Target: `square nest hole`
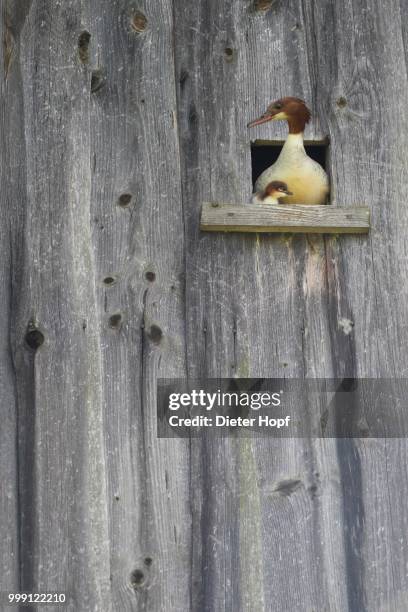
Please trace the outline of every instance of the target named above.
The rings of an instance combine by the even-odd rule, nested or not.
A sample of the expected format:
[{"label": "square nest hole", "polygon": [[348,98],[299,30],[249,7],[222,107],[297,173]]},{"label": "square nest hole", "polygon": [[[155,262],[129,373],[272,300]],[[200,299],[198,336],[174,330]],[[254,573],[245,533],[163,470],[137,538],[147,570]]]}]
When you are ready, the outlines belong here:
[{"label": "square nest hole", "polygon": [[[263,171],[275,163],[284,145],[284,141],[254,140],[251,144],[252,178],[253,187],[257,179]],[[327,171],[329,150],[329,139],[319,141],[305,141],[305,149],[307,154],[316,161]]]}]

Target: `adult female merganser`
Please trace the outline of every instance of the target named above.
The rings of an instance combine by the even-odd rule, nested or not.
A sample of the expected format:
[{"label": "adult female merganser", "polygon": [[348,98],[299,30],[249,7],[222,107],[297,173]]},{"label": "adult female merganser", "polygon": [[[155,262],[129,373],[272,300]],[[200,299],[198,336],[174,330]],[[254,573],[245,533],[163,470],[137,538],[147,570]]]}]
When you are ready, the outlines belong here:
[{"label": "adult female merganser", "polygon": [[288,189],[287,183],[280,181],[273,181],[268,184],[263,192],[255,192],[252,199],[252,203],[261,204],[279,204],[279,199],[289,196],[294,195]]},{"label": "adult female merganser", "polygon": [[310,204],[314,205],[325,204],[329,190],[329,183],[327,174],[320,164],[310,158],[306,153],[303,140],[303,133],[306,125],[310,119],[310,112],[304,101],[293,97],[286,97],[272,103],[261,117],[249,123],[247,127],[253,127],[274,120],[287,120],[289,129],[289,135],[276,162],[262,173],[256,183],[255,188],[257,192],[264,191],[266,186],[273,180],[277,179],[287,182],[294,194],[285,198],[284,203],[299,204]]}]

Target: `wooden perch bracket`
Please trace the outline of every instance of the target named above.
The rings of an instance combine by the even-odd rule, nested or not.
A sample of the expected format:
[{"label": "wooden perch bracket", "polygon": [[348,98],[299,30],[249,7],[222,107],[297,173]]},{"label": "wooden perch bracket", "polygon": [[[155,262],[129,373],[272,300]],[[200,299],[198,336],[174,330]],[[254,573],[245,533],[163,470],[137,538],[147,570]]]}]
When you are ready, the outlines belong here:
[{"label": "wooden perch bracket", "polygon": [[265,233],[280,232],[303,233],[340,233],[359,234],[368,233],[370,226],[370,213],[368,207],[356,207],[348,208],[329,205],[255,205],[251,204],[243,205],[226,204],[215,202],[211,203],[205,202],[202,207],[200,227],[201,231],[238,232],[254,232]]}]

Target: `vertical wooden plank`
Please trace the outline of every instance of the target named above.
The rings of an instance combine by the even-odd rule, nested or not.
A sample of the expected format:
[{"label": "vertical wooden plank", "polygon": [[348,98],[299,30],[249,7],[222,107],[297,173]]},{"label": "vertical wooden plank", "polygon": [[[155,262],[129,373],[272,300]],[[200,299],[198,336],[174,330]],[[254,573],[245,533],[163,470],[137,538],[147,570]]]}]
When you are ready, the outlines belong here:
[{"label": "vertical wooden plank", "polygon": [[2,187],[0,191],[0,240],[1,256],[0,281],[1,285],[0,324],[1,343],[0,364],[1,421],[0,436],[0,480],[2,484],[2,493],[0,501],[0,529],[2,545],[0,549],[0,591],[18,591],[20,586],[19,513],[17,434],[18,423],[15,372],[10,346],[14,339],[12,331],[17,288],[21,282],[22,230],[20,222],[24,222],[26,204],[24,131],[21,117],[23,113],[21,73],[18,69],[19,61],[19,42],[21,23],[24,19],[24,11],[20,11],[19,20],[14,12],[10,12],[6,2],[0,2],[0,36],[3,43],[0,47],[0,103],[1,107],[0,122],[0,183]]},{"label": "vertical wooden plank", "polygon": [[[202,3],[187,7],[176,0],[176,54],[183,167],[183,195],[187,233],[187,310],[188,368],[190,375],[225,376],[331,376],[333,371],[329,341],[330,336],[324,242],[321,238],[200,235],[198,229],[199,207],[203,200],[245,201],[251,190],[250,136],[270,139],[285,135],[284,127],[274,123],[249,134],[245,124],[272,100],[286,94],[301,96],[316,106],[316,81],[312,69],[315,51],[307,37],[303,2],[272,3],[269,11],[255,11],[255,3],[230,1]],[[335,444],[329,442],[322,448],[308,440],[255,440],[251,443],[231,440],[205,441],[197,450],[193,471],[203,486],[194,492],[193,525],[205,525],[193,532],[193,576],[205,579],[192,595],[197,607],[227,609],[236,608],[267,610],[272,602],[275,609],[328,609],[333,601],[338,610],[347,606],[347,593],[342,583],[345,560],[342,538],[341,501],[336,491],[337,462]],[[325,135],[316,117],[306,136],[320,138]],[[329,520],[333,509],[341,517],[334,527]],[[284,484],[294,479],[301,484],[292,490]],[[283,488],[287,495],[277,493]]]},{"label": "vertical wooden plank", "polygon": [[[189,451],[187,440],[157,440],[155,390],[157,377],[183,377],[185,372],[184,305],[184,234],[180,189],[180,174],[174,78],[172,1],[166,0],[157,2],[95,1],[89,3],[83,27],[91,33],[88,68],[103,75],[103,86],[92,94],[91,124],[92,146],[92,230],[97,270],[97,295],[101,324],[103,390],[110,540],[110,560],[113,610],[186,610],[190,608],[190,574]],[[111,285],[104,285],[103,278],[115,279]]]},{"label": "vertical wooden plank", "polygon": [[90,228],[91,175],[90,170],[89,79],[77,60],[77,44],[81,21],[81,2],[72,0],[62,3],[35,0],[8,8],[22,28],[18,41],[19,49],[9,70],[17,72],[22,83],[22,99],[15,104],[21,111],[18,134],[24,132],[22,157],[12,159],[12,165],[20,168],[21,184],[12,186],[20,190],[25,211],[16,218],[25,244],[17,243],[17,259],[13,261],[14,269],[12,305],[14,320],[12,331],[16,384],[18,390],[20,538],[20,591],[62,591],[67,593],[69,610],[111,609],[110,595],[108,526],[106,513],[105,468],[102,429],[99,321],[95,293],[95,275]]},{"label": "vertical wooden plank", "polygon": [[[333,361],[341,372],[349,371],[352,376],[405,377],[407,334],[405,315],[407,265],[404,229],[408,222],[405,198],[407,171],[404,156],[407,149],[407,119],[404,110],[408,97],[406,63],[406,43],[402,26],[403,16],[400,3],[392,2],[385,7],[375,0],[361,2],[348,1],[335,6],[332,2],[319,3],[319,7],[305,4],[309,29],[319,33],[315,38],[318,62],[316,66],[320,91],[327,92],[320,102],[331,135],[334,196],[338,204],[348,205],[365,198],[371,202],[374,230],[368,239],[350,239],[327,242],[327,265],[329,282]],[[405,505],[397,501],[407,492],[407,445],[405,440],[338,441],[338,450],[345,529],[344,544],[346,549],[348,602],[351,609],[403,609],[406,598],[406,567],[408,551],[399,534],[406,532],[407,516]],[[354,325],[335,329],[335,319],[351,320]],[[336,54],[327,54],[328,46],[336,48]]]}]

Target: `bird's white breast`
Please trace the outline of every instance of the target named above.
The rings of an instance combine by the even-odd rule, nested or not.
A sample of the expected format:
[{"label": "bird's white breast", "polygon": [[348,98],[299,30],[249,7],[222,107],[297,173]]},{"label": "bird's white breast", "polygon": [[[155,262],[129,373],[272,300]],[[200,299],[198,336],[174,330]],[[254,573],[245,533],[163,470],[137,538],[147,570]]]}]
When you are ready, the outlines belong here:
[{"label": "bird's white breast", "polygon": [[279,157],[275,163],[261,174],[256,183],[255,187],[256,191],[263,191],[271,181],[276,180],[286,182],[290,191],[293,192],[293,196],[288,196],[281,200],[282,203],[317,204],[325,204],[329,190],[329,184],[327,175],[323,168],[306,154],[303,143],[303,134],[289,134]]},{"label": "bird's white breast", "polygon": [[279,203],[278,199],[277,199],[272,196],[267,196],[266,198],[262,199],[261,194],[257,192],[253,194],[252,201],[253,204],[273,204],[275,205]]}]

